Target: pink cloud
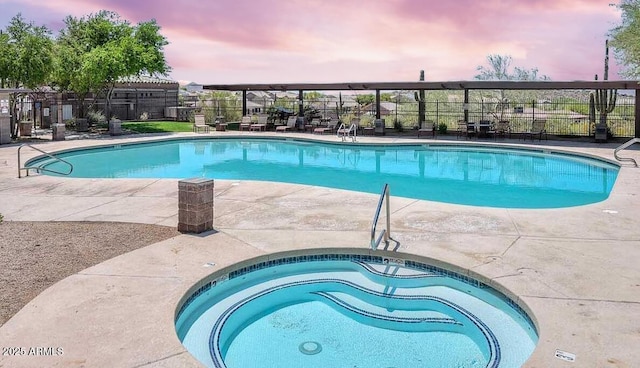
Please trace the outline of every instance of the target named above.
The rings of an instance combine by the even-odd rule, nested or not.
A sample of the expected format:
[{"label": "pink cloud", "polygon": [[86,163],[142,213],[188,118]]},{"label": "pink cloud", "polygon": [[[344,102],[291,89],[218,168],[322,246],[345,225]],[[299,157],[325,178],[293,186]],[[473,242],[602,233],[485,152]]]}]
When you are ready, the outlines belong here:
[{"label": "pink cloud", "polygon": [[[186,79],[197,71],[200,77],[193,79],[216,83],[298,81],[375,81],[416,80],[419,69],[425,69],[429,80],[473,79],[478,65],[484,64],[487,55],[495,53],[513,55],[515,65],[527,68],[535,67],[555,80],[592,79],[595,73],[601,74],[604,40],[608,31],[619,22],[619,14],[601,0],[538,0],[515,2],[496,0],[475,1],[375,0],[364,2],[357,0],[222,0],[203,2],[97,0],[89,3],[79,0],[23,0],[19,6],[9,2],[10,9],[23,9],[24,17],[34,16],[47,24],[59,24],[70,8],[78,16],[104,9],[112,10],[134,23],[155,18],[170,42],[165,51],[175,79]],[[613,56],[611,60],[612,71],[616,70]]]}]

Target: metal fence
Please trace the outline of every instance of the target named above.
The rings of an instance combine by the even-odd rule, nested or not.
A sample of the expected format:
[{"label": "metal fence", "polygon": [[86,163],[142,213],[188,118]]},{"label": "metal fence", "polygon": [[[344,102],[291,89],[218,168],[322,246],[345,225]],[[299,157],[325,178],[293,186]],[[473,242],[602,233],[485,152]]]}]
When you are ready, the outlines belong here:
[{"label": "metal fence", "polygon": [[[506,120],[510,122],[512,133],[518,134],[529,130],[534,119],[542,119],[546,121],[546,129],[548,134],[559,136],[593,136],[595,125],[589,117],[589,91],[505,91],[469,91],[469,103],[464,103],[463,91],[427,91],[425,101],[425,119],[433,121],[438,125],[446,124],[448,132],[458,129],[458,121],[465,119],[465,109],[470,122],[485,120],[493,121]],[[398,91],[383,99],[380,114],[385,121],[385,127],[405,130],[418,129],[418,103],[414,98],[414,91]],[[303,100],[303,109],[314,108],[319,115],[347,122],[354,117],[360,118],[360,124],[364,126],[372,126],[376,115],[375,104],[355,104],[355,96],[350,96],[349,103],[338,109],[335,102],[329,102],[328,108],[326,98]],[[619,94],[614,110],[607,115],[607,124],[612,137],[635,137],[635,97]],[[202,107],[211,123],[220,115],[228,121],[238,121],[243,114],[241,101],[236,99],[231,104],[228,97],[223,100],[212,100],[210,108]],[[250,114],[263,114],[271,106],[279,106],[298,114],[299,101],[295,99],[288,100],[280,98],[275,105],[261,99],[262,109],[249,111]],[[600,113],[596,111],[595,122],[599,121]]]},{"label": "metal fence", "polygon": [[[496,104],[490,104],[479,102],[471,102],[467,104],[434,101],[436,102],[426,102],[426,119],[434,121],[439,125],[446,124],[449,129],[457,129],[457,121],[464,119],[465,106],[468,110],[468,121],[477,121],[486,120],[496,122],[502,120],[509,121],[513,133],[522,133],[529,130],[534,119],[541,119],[546,121],[546,129],[548,134],[560,136],[591,136],[594,132],[595,124],[589,120],[589,102],[562,101],[526,102],[511,102],[496,108]],[[619,101],[613,111],[607,115],[607,124],[613,137],[633,137],[635,133],[635,106],[633,101]],[[399,107],[399,119],[404,128],[412,128],[417,126],[417,120],[418,108],[417,103]],[[595,122],[599,121],[599,113],[596,111]]]}]

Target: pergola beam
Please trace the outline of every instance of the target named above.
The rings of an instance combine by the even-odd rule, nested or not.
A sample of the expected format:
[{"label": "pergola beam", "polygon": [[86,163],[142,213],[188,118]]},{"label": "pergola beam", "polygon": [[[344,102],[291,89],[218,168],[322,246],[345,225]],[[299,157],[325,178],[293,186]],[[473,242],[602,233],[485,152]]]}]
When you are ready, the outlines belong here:
[{"label": "pergola beam", "polygon": [[319,91],[380,90],[486,90],[504,89],[509,90],[555,90],[598,89],[629,89],[636,90],[640,89],[640,81],[622,80],[616,81],[608,80],[606,81],[479,81],[413,82],[378,82],[326,83],[303,83],[281,84],[217,84],[204,85],[203,88],[209,90],[234,91]]}]

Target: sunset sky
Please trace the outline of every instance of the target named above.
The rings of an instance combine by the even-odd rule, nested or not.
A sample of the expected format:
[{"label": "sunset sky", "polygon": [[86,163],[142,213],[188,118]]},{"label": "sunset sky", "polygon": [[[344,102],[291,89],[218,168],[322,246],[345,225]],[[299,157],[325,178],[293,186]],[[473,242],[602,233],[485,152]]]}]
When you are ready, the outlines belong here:
[{"label": "sunset sky", "polygon": [[[477,66],[484,65],[488,54],[512,55],[513,65],[529,69],[534,67],[554,80],[592,80],[595,74],[603,75],[605,39],[608,31],[620,23],[620,11],[608,4],[616,0],[278,0],[217,0],[213,1],[139,0],[0,0],[0,28],[4,29],[11,18],[20,12],[26,20],[51,28],[56,35],[67,15],[82,16],[104,9],[114,11],[133,23],[156,19],[170,43],[164,51],[172,71],[168,77],[183,82],[193,81],[206,84],[311,82],[368,82],[413,81],[418,79],[420,70],[424,70],[428,81],[471,80],[476,74]],[[612,54],[609,79],[618,79],[616,61]]]}]

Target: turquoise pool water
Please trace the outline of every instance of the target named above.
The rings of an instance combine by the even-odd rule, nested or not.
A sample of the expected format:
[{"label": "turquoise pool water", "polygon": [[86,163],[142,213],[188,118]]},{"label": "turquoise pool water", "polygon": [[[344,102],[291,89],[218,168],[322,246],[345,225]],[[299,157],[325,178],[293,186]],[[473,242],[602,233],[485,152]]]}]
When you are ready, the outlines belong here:
[{"label": "turquoise pool water", "polygon": [[323,254],[273,259],[213,278],[191,294],[178,309],[176,320],[176,330],[180,339],[191,354],[208,367],[425,367],[520,367],[530,355],[538,340],[537,333],[528,316],[506,297],[486,285],[448,271],[417,262],[365,255]]},{"label": "turquoise pool water", "polygon": [[[290,140],[239,139],[194,139],[135,144],[76,150],[58,154],[74,166],[71,176],[87,178],[179,178],[202,177],[220,179],[274,181],[313,185],[375,193],[379,193],[384,183],[389,183],[393,195],[448,203],[507,208],[555,208],[582,205],[602,201],[608,197],[617,177],[619,167],[603,161],[570,155],[527,150],[490,148],[456,145],[363,145],[314,143]],[[66,172],[65,165],[43,159],[31,163]]]}]

